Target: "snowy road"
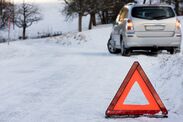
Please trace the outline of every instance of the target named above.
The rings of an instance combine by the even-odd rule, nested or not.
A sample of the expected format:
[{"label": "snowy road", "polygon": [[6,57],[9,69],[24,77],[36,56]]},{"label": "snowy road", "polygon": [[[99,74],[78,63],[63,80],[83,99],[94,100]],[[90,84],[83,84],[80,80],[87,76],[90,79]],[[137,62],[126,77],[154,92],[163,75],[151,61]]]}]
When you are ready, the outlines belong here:
[{"label": "snowy road", "polygon": [[[147,56],[142,54],[134,55],[130,57],[123,57],[119,55],[113,55],[109,54],[106,48],[107,39],[111,30],[111,25],[106,26],[102,26],[91,31],[82,32],[81,36],[86,37],[87,42],[82,42],[79,46],[73,38],[68,46],[64,46],[60,43],[56,43],[55,39],[32,40],[13,42],[9,45],[5,44],[0,44],[0,116],[0,122],[119,122],[123,121],[134,122],[147,122],[170,122],[174,121],[179,122],[183,121],[183,102],[182,104],[183,96],[183,76],[181,73],[183,69],[183,61],[182,54],[177,54],[173,56],[164,53],[157,56]],[[149,77],[153,85],[159,94],[162,100],[169,111],[169,118],[163,119],[141,117],[133,119],[106,119],[104,115],[105,111],[112,99],[129,69],[134,61],[139,61]]]}]

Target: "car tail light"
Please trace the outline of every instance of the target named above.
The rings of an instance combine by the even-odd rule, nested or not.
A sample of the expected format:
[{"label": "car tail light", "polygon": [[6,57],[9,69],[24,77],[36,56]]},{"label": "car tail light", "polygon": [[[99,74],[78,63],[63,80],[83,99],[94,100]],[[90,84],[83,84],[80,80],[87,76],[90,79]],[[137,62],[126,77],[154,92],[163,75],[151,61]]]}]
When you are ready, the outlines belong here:
[{"label": "car tail light", "polygon": [[181,24],[179,20],[177,18],[176,23],[176,29],[179,30],[180,30],[181,26]]},{"label": "car tail light", "polygon": [[132,20],[128,19],[127,22],[127,29],[126,27],[127,31],[131,31],[134,30],[134,26],[133,25]]}]

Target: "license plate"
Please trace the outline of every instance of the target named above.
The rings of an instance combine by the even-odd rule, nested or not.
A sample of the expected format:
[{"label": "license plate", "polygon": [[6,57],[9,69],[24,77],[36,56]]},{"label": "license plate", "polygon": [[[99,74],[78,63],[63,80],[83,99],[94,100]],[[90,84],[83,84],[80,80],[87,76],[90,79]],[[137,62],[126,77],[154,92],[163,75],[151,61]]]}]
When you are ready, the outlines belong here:
[{"label": "license plate", "polygon": [[145,29],[150,31],[163,30],[164,30],[164,26],[162,26],[156,25],[158,26],[154,25],[156,26],[145,26]]}]

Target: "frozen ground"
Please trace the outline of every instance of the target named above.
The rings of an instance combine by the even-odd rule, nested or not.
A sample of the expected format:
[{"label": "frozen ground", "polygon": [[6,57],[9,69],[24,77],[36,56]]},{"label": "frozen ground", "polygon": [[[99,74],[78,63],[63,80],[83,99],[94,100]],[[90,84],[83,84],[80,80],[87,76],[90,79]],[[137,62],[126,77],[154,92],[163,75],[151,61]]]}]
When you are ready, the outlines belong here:
[{"label": "frozen ground", "polygon": [[[137,54],[130,57],[123,57],[119,55],[113,55],[109,54],[106,48],[107,39],[111,30],[111,25],[97,27],[91,31],[86,31],[82,33],[71,33],[60,37],[37,40],[31,40],[12,42],[9,46],[6,44],[0,44],[0,98],[0,121],[3,122],[80,122],[119,122],[123,121],[134,122],[170,122],[174,121],[179,122],[183,122],[183,94],[183,77],[182,73],[183,67],[183,54],[170,55],[165,52],[155,56],[149,56],[142,54]],[[164,119],[142,117],[130,119],[106,119],[104,115],[105,111],[123,80],[129,69],[134,61],[139,61],[146,72],[169,112],[168,118]],[[138,97],[132,98],[140,101]],[[65,42],[67,38],[68,43]]]},{"label": "frozen ground", "polygon": [[[0,45],[0,118],[0,122],[119,122],[123,121],[130,122],[170,122],[174,121],[179,122],[183,122],[183,77],[182,73],[183,69],[183,53],[174,55],[171,55],[164,52],[155,56],[140,54],[135,54],[130,57],[123,57],[119,55],[113,55],[109,54],[106,48],[106,44],[110,34],[111,29],[111,25],[107,25],[103,26],[100,26],[90,31],[85,31],[81,33],[67,33],[62,36],[37,40],[31,40],[12,42],[8,45],[5,43]],[[169,112],[168,118],[164,119],[142,117],[130,119],[106,119],[104,114],[107,108],[123,80],[134,61],[139,61],[168,110]],[[37,2],[41,9],[44,15],[44,20],[34,25],[28,30],[28,35],[33,36],[40,32],[50,32],[61,31],[68,32],[70,31],[75,32],[77,29],[77,18],[72,22],[68,23],[64,21],[65,18],[58,13],[60,5],[57,0],[52,0],[55,2],[45,4]],[[129,101],[142,102],[141,100],[144,96],[138,96],[131,97]],[[86,18],[84,21],[84,28],[86,28],[88,23]],[[21,31],[15,30],[14,36],[17,34],[21,34]],[[138,91],[138,87],[132,90]],[[7,34],[3,32],[3,36]]]}]

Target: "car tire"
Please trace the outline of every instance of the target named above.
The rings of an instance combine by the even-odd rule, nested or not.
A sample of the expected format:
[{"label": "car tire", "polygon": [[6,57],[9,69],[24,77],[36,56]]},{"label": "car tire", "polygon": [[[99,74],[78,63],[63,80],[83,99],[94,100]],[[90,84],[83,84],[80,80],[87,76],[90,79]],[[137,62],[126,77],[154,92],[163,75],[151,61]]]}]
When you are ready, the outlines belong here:
[{"label": "car tire", "polygon": [[179,47],[177,48],[176,49],[176,53],[180,53],[181,52],[181,48]]},{"label": "car tire", "polygon": [[130,56],[131,55],[131,51],[129,49],[125,48],[125,47],[122,35],[120,36],[120,40],[121,54],[123,56]]},{"label": "car tire", "polygon": [[157,55],[159,50],[155,49],[151,49],[151,53]]},{"label": "car tire", "polygon": [[111,54],[117,54],[121,51],[120,50],[115,48],[112,44],[111,41],[112,41],[111,38],[108,40],[107,46],[108,50]]},{"label": "car tire", "polygon": [[169,50],[170,54],[172,54],[172,55],[176,53],[176,48],[173,48]]}]

